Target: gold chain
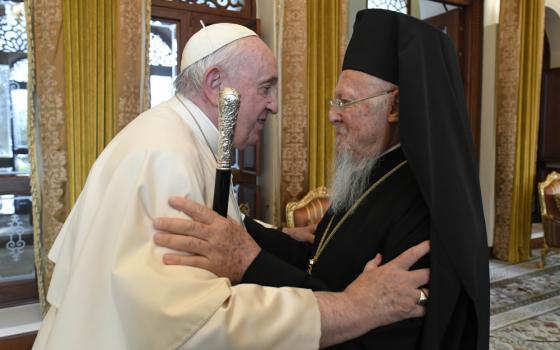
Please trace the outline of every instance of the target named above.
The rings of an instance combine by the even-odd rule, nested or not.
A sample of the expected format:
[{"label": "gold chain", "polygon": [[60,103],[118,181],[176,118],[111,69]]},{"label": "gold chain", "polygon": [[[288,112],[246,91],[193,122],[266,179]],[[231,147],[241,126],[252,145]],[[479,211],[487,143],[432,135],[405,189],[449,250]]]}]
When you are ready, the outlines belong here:
[{"label": "gold chain", "polygon": [[310,275],[312,271],[314,263],[316,262],[323,251],[331,239],[341,226],[353,213],[365,198],[377,187],[385,180],[407,163],[407,160],[404,160],[394,168],[369,187],[359,198],[345,214],[330,233],[329,230],[331,226],[334,219],[335,215],[333,214],[321,239],[318,245],[317,250],[313,258],[309,260],[307,273]]}]

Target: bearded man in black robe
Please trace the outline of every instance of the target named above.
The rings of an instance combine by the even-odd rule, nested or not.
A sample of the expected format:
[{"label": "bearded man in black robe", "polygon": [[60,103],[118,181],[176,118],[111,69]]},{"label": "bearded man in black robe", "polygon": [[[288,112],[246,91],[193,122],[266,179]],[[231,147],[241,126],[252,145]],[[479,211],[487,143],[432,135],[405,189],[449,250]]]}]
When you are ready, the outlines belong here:
[{"label": "bearded man in black robe", "polygon": [[[429,299],[426,317],[402,321],[371,331],[360,337],[337,346],[342,349],[488,349],[489,324],[489,288],[487,244],[478,179],[459,68],[452,43],[442,32],[414,18],[384,10],[363,10],[358,13],[328,117],[336,129],[337,144],[334,175],[331,187],[331,207],[318,226],[313,245],[298,242],[245,218],[246,229],[261,248],[251,252],[250,246],[240,250],[255,257],[250,265],[241,267],[242,283],[257,283],[263,285],[304,287],[316,290],[341,291],[358,276],[368,261],[381,253],[384,261],[390,260],[408,248],[426,239],[431,241],[431,255],[419,261],[413,268],[430,267]],[[178,246],[169,239],[168,247],[184,249],[185,244]],[[212,264],[203,263],[197,266],[213,270]],[[221,253],[235,255],[239,247]]]}]

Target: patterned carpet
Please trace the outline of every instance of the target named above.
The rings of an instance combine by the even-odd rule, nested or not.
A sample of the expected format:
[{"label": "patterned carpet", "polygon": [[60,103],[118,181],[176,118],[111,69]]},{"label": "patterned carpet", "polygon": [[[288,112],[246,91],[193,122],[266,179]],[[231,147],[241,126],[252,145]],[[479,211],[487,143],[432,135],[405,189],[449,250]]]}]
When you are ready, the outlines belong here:
[{"label": "patterned carpet", "polygon": [[498,261],[492,260],[490,264],[491,297],[490,344],[490,349],[495,350],[560,350],[560,251],[553,251],[548,254],[546,268],[538,269],[539,255],[539,250],[534,250],[532,259],[523,263],[511,265]]}]

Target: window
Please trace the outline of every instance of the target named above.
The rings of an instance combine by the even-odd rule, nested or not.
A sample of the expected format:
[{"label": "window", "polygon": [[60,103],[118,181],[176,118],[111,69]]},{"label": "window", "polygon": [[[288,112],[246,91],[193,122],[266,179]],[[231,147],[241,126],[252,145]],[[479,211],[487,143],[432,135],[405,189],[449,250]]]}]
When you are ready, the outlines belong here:
[{"label": "window", "polygon": [[177,54],[177,24],[173,22],[164,20],[151,20],[150,45],[149,53],[150,75],[150,90],[151,98],[150,102],[152,107],[168,99],[174,95],[173,82],[178,73]]},{"label": "window", "polygon": [[187,4],[200,5],[206,6],[213,9],[217,9],[221,8],[230,11],[241,12],[245,4],[245,0],[166,0],[168,1]]},{"label": "window", "polygon": [[33,243],[33,223],[29,182],[30,165],[28,155],[27,124],[27,88],[28,78],[27,37],[25,25],[25,9],[23,1],[11,0],[0,0],[0,307],[36,300],[37,296],[35,277]]},{"label": "window", "polygon": [[367,8],[373,8],[384,9],[398,12],[408,14],[408,0],[368,0],[367,4]]}]

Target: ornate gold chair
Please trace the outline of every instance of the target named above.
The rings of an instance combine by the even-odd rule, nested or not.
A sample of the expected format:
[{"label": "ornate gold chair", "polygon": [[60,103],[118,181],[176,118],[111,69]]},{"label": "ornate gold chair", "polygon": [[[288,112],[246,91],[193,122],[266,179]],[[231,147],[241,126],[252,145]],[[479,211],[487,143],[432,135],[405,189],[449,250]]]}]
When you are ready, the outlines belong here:
[{"label": "ornate gold chair", "polygon": [[300,227],[318,223],[326,212],[330,204],[327,187],[318,187],[306,194],[301,200],[288,203],[286,207],[286,215],[287,227]]},{"label": "ornate gold chair", "polygon": [[541,253],[541,269],[545,264],[545,259],[549,249],[552,248],[560,248],[560,174],[554,171],[548,175],[545,181],[541,182],[538,187],[544,236],[544,244]]}]

